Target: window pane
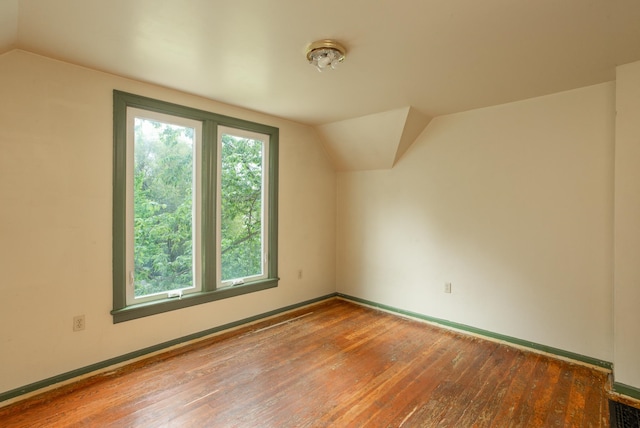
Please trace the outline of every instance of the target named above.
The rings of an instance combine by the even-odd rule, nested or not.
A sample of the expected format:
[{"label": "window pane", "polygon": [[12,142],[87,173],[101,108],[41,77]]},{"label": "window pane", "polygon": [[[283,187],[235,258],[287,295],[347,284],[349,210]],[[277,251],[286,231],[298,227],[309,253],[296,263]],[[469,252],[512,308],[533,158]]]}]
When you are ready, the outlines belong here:
[{"label": "window pane", "polygon": [[194,286],[193,237],[194,232],[193,209],[195,129],[143,118],[136,118],[134,125],[134,297],[139,297]]},{"label": "window pane", "polygon": [[221,280],[225,281],[263,275],[263,208],[263,163],[264,145],[262,141],[222,133],[221,138],[221,167],[220,208]]}]

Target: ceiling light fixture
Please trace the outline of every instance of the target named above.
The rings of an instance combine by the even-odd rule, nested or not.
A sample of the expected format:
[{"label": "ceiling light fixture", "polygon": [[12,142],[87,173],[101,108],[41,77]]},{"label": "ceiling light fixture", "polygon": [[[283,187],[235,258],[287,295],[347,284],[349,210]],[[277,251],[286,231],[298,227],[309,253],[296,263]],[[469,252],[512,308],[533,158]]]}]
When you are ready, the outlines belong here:
[{"label": "ceiling light fixture", "polygon": [[306,56],[310,64],[314,65],[320,72],[328,68],[335,69],[338,64],[344,60],[346,52],[346,50],[342,45],[335,41],[326,39],[314,42],[308,46]]}]

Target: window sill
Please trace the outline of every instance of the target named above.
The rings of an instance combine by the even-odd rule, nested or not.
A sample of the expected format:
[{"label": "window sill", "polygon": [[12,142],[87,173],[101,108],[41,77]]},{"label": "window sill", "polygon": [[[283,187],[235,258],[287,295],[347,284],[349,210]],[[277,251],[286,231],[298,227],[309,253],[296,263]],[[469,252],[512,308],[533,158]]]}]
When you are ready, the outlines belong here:
[{"label": "window sill", "polygon": [[278,277],[249,283],[241,285],[227,287],[215,290],[189,294],[184,295],[180,298],[167,298],[151,302],[128,306],[124,308],[111,310],[114,324],[161,313],[232,297],[277,287],[278,281]]}]

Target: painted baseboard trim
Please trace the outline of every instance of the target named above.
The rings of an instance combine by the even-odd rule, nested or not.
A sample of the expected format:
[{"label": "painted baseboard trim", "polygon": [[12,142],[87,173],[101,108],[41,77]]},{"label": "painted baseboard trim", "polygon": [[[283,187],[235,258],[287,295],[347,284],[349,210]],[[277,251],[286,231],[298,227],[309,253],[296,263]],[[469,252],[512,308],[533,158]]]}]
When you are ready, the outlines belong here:
[{"label": "painted baseboard trim", "polygon": [[633,387],[619,382],[613,382],[613,392],[621,394],[635,399],[640,400],[640,388]]},{"label": "painted baseboard trim", "polygon": [[333,293],[302,302],[229,323],[185,336],[125,354],[48,378],[20,387],[4,392],[0,393],[0,403],[27,394],[41,390],[60,383],[70,381],[76,378],[95,372],[103,371],[113,366],[173,347],[179,345],[209,336],[227,330],[251,323],[332,298],[336,297],[338,293]]},{"label": "painted baseboard trim", "polygon": [[498,340],[538,351],[580,362],[612,371],[614,365],[610,362],[590,357],[564,350],[517,338],[462,324],[414,312],[401,309],[337,292],[338,297],[391,312],[451,328],[464,332],[486,337],[491,339]]}]

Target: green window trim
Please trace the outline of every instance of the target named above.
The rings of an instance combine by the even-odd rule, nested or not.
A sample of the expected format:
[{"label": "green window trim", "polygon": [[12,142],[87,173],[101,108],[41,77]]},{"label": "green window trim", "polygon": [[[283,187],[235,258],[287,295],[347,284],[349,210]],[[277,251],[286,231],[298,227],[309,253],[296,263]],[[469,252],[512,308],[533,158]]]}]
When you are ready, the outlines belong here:
[{"label": "green window trim", "polygon": [[[113,322],[117,323],[200,304],[276,287],[278,283],[277,269],[278,229],[278,144],[279,132],[278,128],[141,96],[115,90],[113,94],[114,112],[113,228]],[[126,219],[127,157],[126,128],[127,110],[130,107],[192,119],[202,122],[203,145],[202,150],[202,245],[201,249],[202,291],[177,298],[168,298],[126,306],[127,267]],[[217,132],[218,125],[269,135],[269,158],[267,199],[268,203],[268,244],[269,258],[266,264],[268,278],[224,288],[217,288],[216,256],[216,210],[217,174],[216,170]]]}]

